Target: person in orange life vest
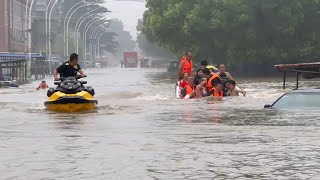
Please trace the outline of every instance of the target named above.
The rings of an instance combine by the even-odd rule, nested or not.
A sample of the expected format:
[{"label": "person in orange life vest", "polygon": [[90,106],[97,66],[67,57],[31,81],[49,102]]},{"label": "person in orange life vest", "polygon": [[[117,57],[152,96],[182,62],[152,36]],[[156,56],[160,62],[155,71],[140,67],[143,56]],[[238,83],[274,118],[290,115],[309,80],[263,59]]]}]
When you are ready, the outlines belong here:
[{"label": "person in orange life vest", "polygon": [[187,95],[190,94],[192,94],[194,90],[194,77],[189,77],[188,81],[189,83],[190,84],[186,85]]},{"label": "person in orange life vest", "polygon": [[46,82],[47,81],[42,81],[38,87],[37,86],[36,90],[45,89],[49,88]]},{"label": "person in orange life vest", "polygon": [[194,97],[194,79],[193,77],[189,77],[188,80],[189,83],[186,85],[184,89],[182,89],[181,94],[181,98],[185,99],[189,99]]},{"label": "person in orange life vest", "polygon": [[187,58],[188,53],[186,52],[185,52],[181,59],[180,58],[178,73],[178,78],[179,82],[183,77],[183,74],[180,74],[181,68],[181,64],[188,59]]},{"label": "person in orange life vest", "polygon": [[216,74],[211,72],[209,69],[206,68],[202,70],[203,74],[204,77],[207,78],[206,87],[206,91],[208,96],[209,96],[213,93],[212,92],[211,93],[212,89],[217,81],[221,81],[221,78]]},{"label": "person in orange life vest", "polygon": [[180,62],[179,69],[179,76],[183,75],[186,72],[188,72],[190,76],[192,74],[193,68],[192,55],[193,54],[189,52],[186,59]]},{"label": "person in orange life vest", "polygon": [[183,78],[180,82],[180,87],[181,89],[185,88],[185,86],[189,84],[189,80],[188,82],[189,77],[189,73],[187,72],[186,71],[183,75]]},{"label": "person in orange life vest", "polygon": [[214,82],[212,90],[211,88],[212,96],[215,97],[223,97],[224,95],[222,87],[222,81],[218,79],[215,79]]},{"label": "person in orange life vest", "polygon": [[187,60],[188,53],[186,51],[183,56],[180,60],[180,63],[183,61]]}]

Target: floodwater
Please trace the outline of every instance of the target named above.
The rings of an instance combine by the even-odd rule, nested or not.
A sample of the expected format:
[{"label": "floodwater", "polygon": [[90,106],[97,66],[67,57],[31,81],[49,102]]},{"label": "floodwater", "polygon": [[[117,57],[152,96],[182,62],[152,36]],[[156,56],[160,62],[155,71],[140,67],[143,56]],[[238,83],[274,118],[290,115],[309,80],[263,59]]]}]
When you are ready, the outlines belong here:
[{"label": "floodwater", "polygon": [[[238,80],[238,85],[248,91],[248,97],[228,98],[217,104],[206,100],[174,100],[174,82],[172,76],[164,70],[108,68],[104,69],[88,70],[88,82],[96,89],[96,98],[100,102],[96,111],[76,114],[63,114],[46,111],[43,104],[46,99],[46,91],[34,91],[39,81],[23,86],[18,89],[0,89],[1,116],[0,121],[0,179],[140,179],[320,179],[320,137],[320,113],[316,111],[282,111],[264,110],[263,105],[271,103],[286,91],[281,90],[282,84],[281,79],[242,78]],[[302,86],[319,86],[318,82],[302,82]],[[288,84],[294,87],[293,81]],[[47,80],[52,84],[52,78]]]}]

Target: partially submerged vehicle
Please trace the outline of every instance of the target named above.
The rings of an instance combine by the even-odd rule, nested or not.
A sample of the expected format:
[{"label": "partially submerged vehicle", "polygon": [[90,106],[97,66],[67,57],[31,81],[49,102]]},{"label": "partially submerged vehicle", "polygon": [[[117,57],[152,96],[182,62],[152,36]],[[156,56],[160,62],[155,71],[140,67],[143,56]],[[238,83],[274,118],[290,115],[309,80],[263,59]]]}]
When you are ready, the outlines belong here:
[{"label": "partially submerged vehicle", "polygon": [[178,72],[179,66],[179,62],[177,61],[172,61],[172,63],[171,61],[167,70],[169,72]]},{"label": "partially submerged vehicle", "polygon": [[279,98],[271,105],[265,105],[265,108],[284,109],[291,109],[320,108],[320,89],[306,89],[302,90],[294,90],[290,92],[285,94]]},{"label": "partially submerged vehicle", "polygon": [[0,77],[0,87],[19,87],[19,86],[14,79],[13,81],[10,76],[2,75]]},{"label": "partially submerged vehicle", "polygon": [[320,62],[315,63],[309,63],[289,64],[285,64],[275,65],[274,67],[281,72],[283,72],[283,89],[287,88],[286,87],[286,77],[288,73],[296,73],[296,89],[289,92],[285,94],[279,98],[271,105],[265,105],[265,108],[283,109],[302,108],[320,108],[320,89],[299,89],[299,77],[301,76],[306,79],[320,78]]},{"label": "partially submerged vehicle", "polygon": [[50,98],[44,104],[48,110],[62,112],[75,112],[86,111],[95,109],[98,102],[93,96],[95,95],[94,89],[91,87],[85,87],[86,81],[78,81],[82,76],[75,76],[77,77],[60,78],[60,81],[55,82],[56,88],[50,88],[47,93],[47,96]]}]

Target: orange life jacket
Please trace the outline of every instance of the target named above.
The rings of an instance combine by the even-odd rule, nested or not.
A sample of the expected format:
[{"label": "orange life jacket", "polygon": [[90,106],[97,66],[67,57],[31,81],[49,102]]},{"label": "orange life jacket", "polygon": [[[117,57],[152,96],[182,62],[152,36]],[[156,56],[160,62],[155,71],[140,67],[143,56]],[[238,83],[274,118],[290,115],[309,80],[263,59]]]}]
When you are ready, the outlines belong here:
[{"label": "orange life jacket", "polygon": [[190,96],[193,92],[194,89],[189,85],[189,84],[185,86],[186,90],[186,95],[183,99],[187,96],[189,95]]},{"label": "orange life jacket", "polygon": [[180,74],[182,75],[186,72],[190,74],[188,75],[191,75],[193,66],[193,64],[191,60],[190,61],[186,59],[180,62],[183,63],[184,61],[184,66],[183,66],[181,71]]},{"label": "orange life jacket", "polygon": [[184,56],[180,59],[180,63],[181,63],[186,60],[188,59],[186,58],[188,57]]},{"label": "orange life jacket", "polygon": [[190,85],[186,85],[186,94],[188,95],[192,94],[193,90],[193,89]]},{"label": "orange life jacket", "polygon": [[211,91],[215,91],[214,92],[213,96],[216,97],[223,97],[223,91],[219,92],[218,91],[214,86],[211,90]]},{"label": "orange life jacket", "polygon": [[221,79],[217,74],[213,73],[210,74],[212,75],[208,81],[207,79],[207,86],[206,84],[207,88],[206,86],[207,92],[210,92],[212,90],[213,86],[212,87],[212,82],[215,78],[219,78],[221,81]]}]

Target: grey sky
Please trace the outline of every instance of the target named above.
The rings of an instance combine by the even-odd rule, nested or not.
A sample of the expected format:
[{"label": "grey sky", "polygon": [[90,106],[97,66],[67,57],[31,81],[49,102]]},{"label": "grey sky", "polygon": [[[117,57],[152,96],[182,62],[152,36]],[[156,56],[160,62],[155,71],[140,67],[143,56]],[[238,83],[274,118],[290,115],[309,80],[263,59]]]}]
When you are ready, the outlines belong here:
[{"label": "grey sky", "polygon": [[117,18],[121,20],[124,23],[125,29],[129,31],[135,41],[136,39],[137,33],[136,28],[138,19],[142,18],[143,14],[145,10],[145,1],[143,0],[106,0],[105,7],[112,11],[108,16],[108,18]]}]

